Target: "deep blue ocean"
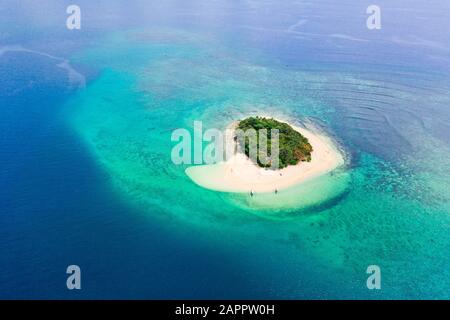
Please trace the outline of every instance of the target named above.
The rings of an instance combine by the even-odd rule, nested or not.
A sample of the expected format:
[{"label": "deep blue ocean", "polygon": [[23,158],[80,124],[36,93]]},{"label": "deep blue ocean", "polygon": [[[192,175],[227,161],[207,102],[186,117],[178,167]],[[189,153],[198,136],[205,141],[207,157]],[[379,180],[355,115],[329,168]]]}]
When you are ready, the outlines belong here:
[{"label": "deep blue ocean", "polygon": [[[94,1],[76,0],[82,11],[81,30],[66,29],[68,1],[0,1],[0,299],[101,299],[114,298],[161,299],[189,298],[278,299],[450,298],[450,1],[376,1],[382,10],[382,29],[373,31],[366,28],[366,9],[373,1],[225,1]],[[238,113],[253,112],[254,105],[293,118],[308,118],[327,128],[348,154],[347,164],[348,182],[326,200],[306,210],[275,213],[249,208],[247,198],[202,190],[170,163],[170,129],[191,126],[194,119],[221,126]],[[383,271],[383,290],[366,289],[366,266],[379,263]],[[66,268],[74,263],[82,269],[82,290],[68,290]]]}]

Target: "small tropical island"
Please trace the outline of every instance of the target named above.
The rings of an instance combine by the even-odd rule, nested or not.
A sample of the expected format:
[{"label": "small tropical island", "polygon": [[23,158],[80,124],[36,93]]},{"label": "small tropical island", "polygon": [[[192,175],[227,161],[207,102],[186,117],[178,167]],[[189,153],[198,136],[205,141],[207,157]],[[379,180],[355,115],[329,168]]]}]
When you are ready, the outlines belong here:
[{"label": "small tropical island", "polygon": [[[271,154],[271,145],[272,143],[271,130],[277,129],[279,133],[278,137],[279,141],[279,163],[278,168],[281,169],[291,165],[295,165],[302,161],[303,162],[310,162],[313,149],[307,138],[292,128],[289,124],[278,121],[272,118],[268,118],[256,116],[257,117],[249,117],[243,120],[239,121],[236,128],[245,131],[252,129],[256,130],[257,140],[257,151],[260,147],[259,143],[260,139],[261,129],[267,129],[267,152],[269,157]],[[240,141],[242,143],[241,147],[246,155],[250,157],[250,143],[249,139],[244,139]],[[270,167],[271,163],[262,163],[258,157],[257,164],[261,167]]]},{"label": "small tropical island", "polygon": [[[235,121],[228,125],[227,130],[233,130],[229,136],[236,147],[233,155],[225,160],[216,164],[200,165],[188,167],[185,172],[193,182],[204,188],[222,192],[247,193],[253,196],[258,193],[276,193],[288,188],[305,182],[328,173],[344,164],[344,157],[335,144],[327,135],[312,125],[307,128],[294,125],[288,122],[268,116],[250,116],[241,120]],[[247,140],[236,139],[237,130],[244,131],[248,129],[267,129],[268,134],[271,129],[279,129],[279,161],[278,168],[273,169],[269,164],[250,160],[250,148]],[[271,137],[269,133],[267,137],[268,153],[270,149]]]}]

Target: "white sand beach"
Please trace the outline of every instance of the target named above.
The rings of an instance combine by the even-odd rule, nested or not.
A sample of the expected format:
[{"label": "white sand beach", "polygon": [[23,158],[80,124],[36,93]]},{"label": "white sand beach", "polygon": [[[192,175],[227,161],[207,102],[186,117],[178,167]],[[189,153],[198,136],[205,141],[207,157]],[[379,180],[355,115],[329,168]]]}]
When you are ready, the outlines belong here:
[{"label": "white sand beach", "polygon": [[[313,148],[310,162],[304,162],[278,170],[272,170],[259,167],[254,163],[244,154],[239,152],[235,154],[226,161],[210,165],[193,166],[186,169],[186,174],[197,184],[205,188],[218,191],[240,193],[245,192],[264,193],[278,191],[303,182],[327,173],[344,164],[344,157],[340,151],[336,148],[332,140],[324,134],[318,133],[311,130],[298,127],[291,124],[292,128],[299,132],[308,139]],[[281,122],[289,123],[285,121]]]}]

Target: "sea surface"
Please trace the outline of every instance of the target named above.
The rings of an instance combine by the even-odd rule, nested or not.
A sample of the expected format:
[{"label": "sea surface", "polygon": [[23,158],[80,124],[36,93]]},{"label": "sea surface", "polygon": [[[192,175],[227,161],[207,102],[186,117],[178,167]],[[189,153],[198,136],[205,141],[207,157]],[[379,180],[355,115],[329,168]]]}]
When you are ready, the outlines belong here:
[{"label": "sea surface", "polygon": [[[293,299],[450,299],[450,2],[440,1],[311,1],[239,0],[191,1],[75,1],[81,9],[81,30],[66,29],[67,7],[72,1],[0,1],[0,298],[125,299],[180,298]],[[256,113],[272,114],[297,124],[314,124],[334,139],[346,156],[346,166],[330,174],[272,196],[221,193],[199,188],[185,174],[186,165],[173,165],[170,156],[173,145],[171,134],[176,127],[192,130],[194,120],[202,120],[205,128],[224,128],[233,120]],[[73,264],[81,267],[82,290],[66,289],[66,267]],[[381,7],[381,30],[368,30],[366,8],[373,3]],[[381,268],[381,290],[368,290],[366,283],[370,264]]]}]

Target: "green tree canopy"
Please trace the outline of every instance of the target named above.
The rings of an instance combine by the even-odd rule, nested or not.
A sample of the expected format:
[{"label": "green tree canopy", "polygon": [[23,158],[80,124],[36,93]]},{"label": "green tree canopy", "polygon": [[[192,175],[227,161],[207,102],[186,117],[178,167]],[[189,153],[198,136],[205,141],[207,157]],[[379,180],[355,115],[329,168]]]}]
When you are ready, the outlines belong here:
[{"label": "green tree canopy", "polygon": [[[311,154],[313,149],[308,140],[308,139],[292,128],[289,124],[280,122],[272,118],[256,117],[250,117],[240,121],[237,127],[245,132],[247,130],[252,129],[256,130],[257,136],[257,146],[259,151],[260,135],[260,129],[267,129],[267,138],[268,156],[271,156],[271,147],[272,143],[271,138],[271,129],[277,129],[279,133],[279,168],[283,168],[291,165],[295,165],[302,161],[311,161]],[[250,145],[249,138],[241,139],[239,141],[247,156],[250,156]],[[272,165],[261,162],[258,156],[257,164],[262,167],[269,167]]]}]

